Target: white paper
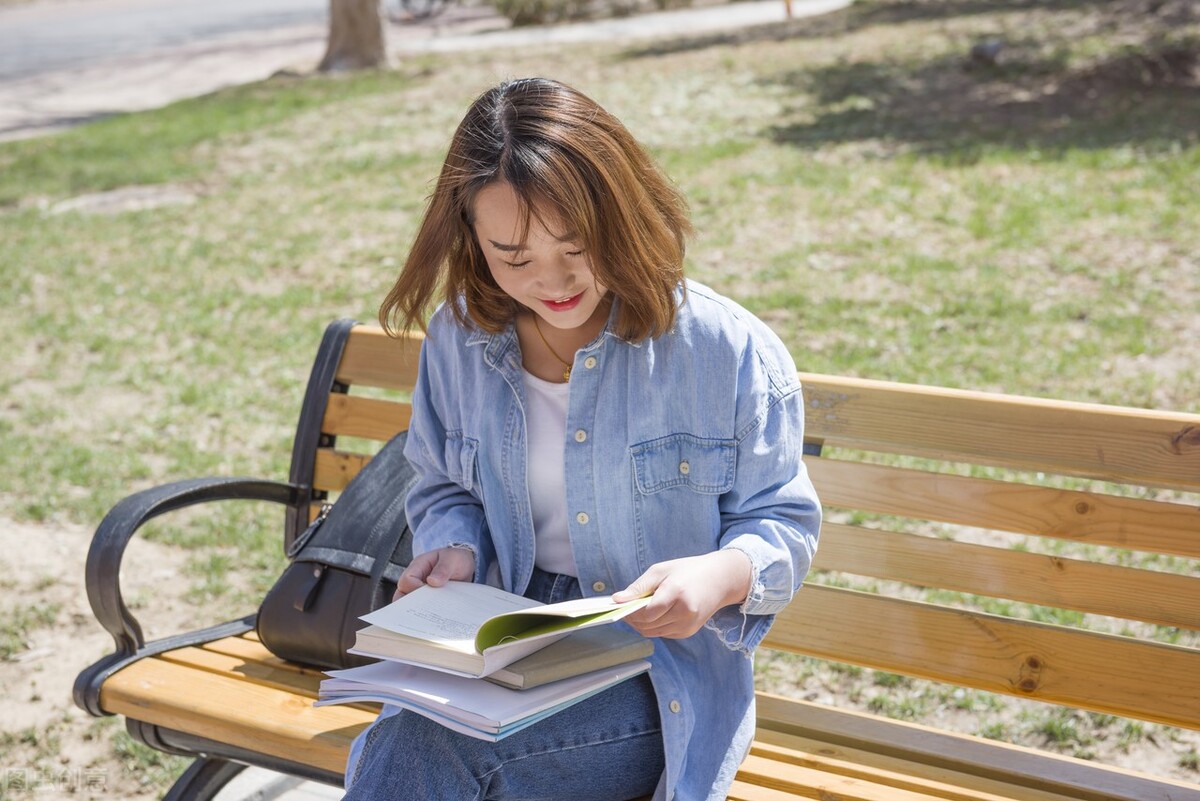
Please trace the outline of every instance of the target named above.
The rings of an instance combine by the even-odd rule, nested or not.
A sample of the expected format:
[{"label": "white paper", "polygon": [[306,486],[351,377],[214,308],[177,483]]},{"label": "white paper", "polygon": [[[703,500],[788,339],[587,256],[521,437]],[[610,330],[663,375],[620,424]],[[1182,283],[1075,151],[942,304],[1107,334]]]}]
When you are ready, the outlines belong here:
[{"label": "white paper", "polygon": [[431,712],[430,716],[452,719],[478,730],[496,732],[523,722],[530,717],[582,699],[619,681],[649,669],[649,662],[642,660],[546,684],[527,690],[514,690],[481,680],[462,677],[402,663],[387,661],[326,673],[331,677],[321,683],[321,702],[375,700],[405,706],[423,714],[423,710]]},{"label": "white paper", "polygon": [[468,653],[474,653],[474,637],[479,627],[488,619],[498,614],[541,606],[539,602],[511,594],[487,585],[464,582],[451,582],[440,588],[424,586],[379,609],[362,616],[360,620],[409,636],[438,642]]}]

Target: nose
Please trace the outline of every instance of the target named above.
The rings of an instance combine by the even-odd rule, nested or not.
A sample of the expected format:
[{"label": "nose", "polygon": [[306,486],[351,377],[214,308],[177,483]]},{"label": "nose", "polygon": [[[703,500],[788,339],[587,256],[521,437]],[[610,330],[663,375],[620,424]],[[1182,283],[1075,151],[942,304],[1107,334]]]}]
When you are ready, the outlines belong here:
[{"label": "nose", "polygon": [[540,270],[537,280],[540,288],[548,299],[563,299],[576,294],[578,284],[574,271],[564,263],[550,263]]}]

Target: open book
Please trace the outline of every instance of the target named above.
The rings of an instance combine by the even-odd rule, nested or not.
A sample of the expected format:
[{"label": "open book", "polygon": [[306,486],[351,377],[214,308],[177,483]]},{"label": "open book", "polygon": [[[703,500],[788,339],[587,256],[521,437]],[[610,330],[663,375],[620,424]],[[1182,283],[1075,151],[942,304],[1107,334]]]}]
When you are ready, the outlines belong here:
[{"label": "open book", "polygon": [[[607,597],[587,598],[547,605],[490,586],[465,582],[451,582],[440,588],[425,586],[361,618],[370,625],[358,632],[351,653],[417,665],[467,677],[484,678],[574,633],[618,621],[650,602],[650,596],[619,605]],[[596,665],[580,663],[572,672],[579,673]]]},{"label": "open book", "polygon": [[363,702],[383,702],[409,709],[453,730],[480,739],[496,741],[537,722],[569,706],[649,669],[649,661],[636,661],[567,678],[527,690],[513,690],[485,681],[452,675],[402,663],[383,661],[359,667],[328,672],[320,687],[318,705]]}]

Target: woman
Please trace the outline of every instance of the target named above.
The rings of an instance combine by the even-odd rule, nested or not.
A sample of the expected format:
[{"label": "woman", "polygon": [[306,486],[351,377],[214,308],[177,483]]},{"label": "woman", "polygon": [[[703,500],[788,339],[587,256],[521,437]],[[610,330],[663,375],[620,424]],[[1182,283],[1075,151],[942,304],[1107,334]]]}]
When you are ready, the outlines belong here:
[{"label": "woman", "polygon": [[777,336],[739,305],[683,277],[684,243],[690,230],[684,201],[622,124],[584,95],[553,80],[531,79],[503,83],[478,97],[457,129],[409,258],[380,311],[388,330],[421,326],[433,301],[443,300],[427,325],[406,453],[421,475],[406,503],[417,555],[399,582],[397,595],[451,580],[485,581],[545,602],[612,593],[618,601],[653,593],[653,602],[625,620],[642,634],[656,638],[651,670],[494,744],[458,735],[414,714],[389,708],[355,743],[347,770],[348,798],[471,798],[620,799],[655,793],[656,799],[723,799],[754,735],[753,649],[801,584],[816,549],[820,509],[801,459],[803,405],[793,362]]}]

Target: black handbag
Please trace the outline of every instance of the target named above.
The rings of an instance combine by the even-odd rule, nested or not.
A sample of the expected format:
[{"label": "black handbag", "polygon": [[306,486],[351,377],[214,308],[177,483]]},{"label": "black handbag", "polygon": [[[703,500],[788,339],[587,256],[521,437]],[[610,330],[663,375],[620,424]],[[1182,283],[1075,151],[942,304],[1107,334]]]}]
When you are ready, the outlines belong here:
[{"label": "black handbag", "polygon": [[287,555],[291,561],[260,604],[256,627],[260,641],[275,655],[285,659],[328,669],[351,667],[376,660],[346,653],[353,644],[356,631],[366,625],[357,618],[391,601],[399,576],[412,559],[412,536],[404,510],[405,497],[417,479],[415,470],[403,455],[406,432],[402,432],[387,443],[348,484],[334,504],[324,507],[316,520],[295,540]]}]

